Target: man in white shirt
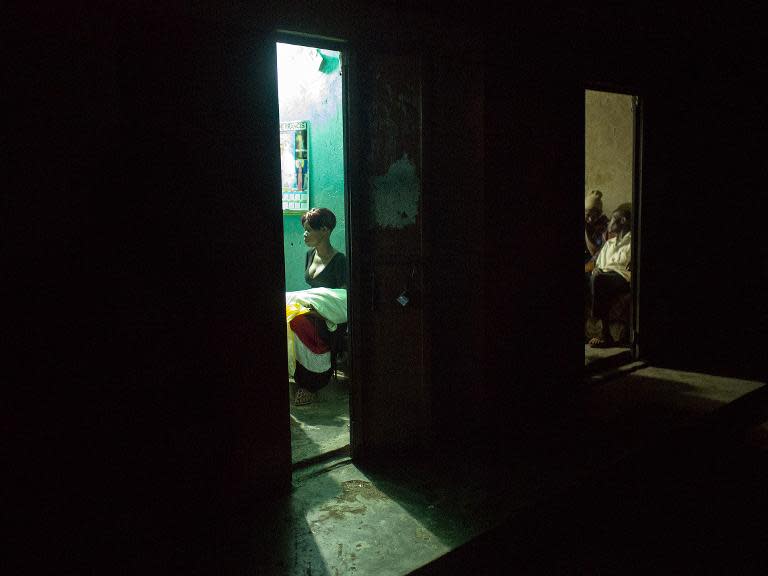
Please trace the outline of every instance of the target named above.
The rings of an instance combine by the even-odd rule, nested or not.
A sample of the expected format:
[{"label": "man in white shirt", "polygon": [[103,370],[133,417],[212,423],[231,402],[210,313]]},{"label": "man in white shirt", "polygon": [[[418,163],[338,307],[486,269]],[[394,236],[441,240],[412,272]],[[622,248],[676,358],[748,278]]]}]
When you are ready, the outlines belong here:
[{"label": "man in white shirt", "polygon": [[599,253],[592,273],[587,276],[589,292],[591,303],[592,316],[601,320],[602,330],[601,336],[593,338],[588,342],[591,347],[611,347],[614,343],[609,327],[609,311],[615,300],[619,296],[630,291],[631,271],[631,204],[623,204],[614,211],[608,224],[608,233],[613,236],[604,244]]}]

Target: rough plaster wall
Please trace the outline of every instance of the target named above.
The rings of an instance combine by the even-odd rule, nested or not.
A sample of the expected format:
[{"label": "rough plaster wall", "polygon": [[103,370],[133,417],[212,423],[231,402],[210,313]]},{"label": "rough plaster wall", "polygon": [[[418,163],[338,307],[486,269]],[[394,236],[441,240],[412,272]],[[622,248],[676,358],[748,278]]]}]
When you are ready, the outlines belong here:
[{"label": "rough plaster wall", "polygon": [[585,102],[585,193],[596,188],[603,192],[603,210],[608,215],[621,204],[632,200],[633,127],[632,96],[628,95],[587,90]]},{"label": "rough plaster wall", "polygon": [[[281,121],[309,120],[309,170],[310,204],[314,207],[326,207],[333,211],[337,218],[337,225],[331,237],[332,244],[340,251],[347,253],[345,245],[346,232],[344,206],[343,122],[342,109],[342,79],[340,66],[329,73],[319,72],[314,48],[285,45],[279,45],[278,50],[290,51],[302,72],[301,76],[287,76],[285,71],[277,70],[280,77],[279,106]],[[306,247],[302,239],[303,229],[300,222],[300,215],[283,215],[286,291],[299,290],[307,288],[304,278],[304,266]],[[332,51],[323,51],[329,55],[339,55]]]}]

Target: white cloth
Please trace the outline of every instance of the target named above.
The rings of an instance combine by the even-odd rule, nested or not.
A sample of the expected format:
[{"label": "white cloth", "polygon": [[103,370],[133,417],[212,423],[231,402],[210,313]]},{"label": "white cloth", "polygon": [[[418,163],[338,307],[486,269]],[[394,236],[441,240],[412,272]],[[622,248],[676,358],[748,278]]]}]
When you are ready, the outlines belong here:
[{"label": "white cloth", "polygon": [[[320,287],[297,291],[285,292],[286,306],[296,303],[302,306],[313,309],[325,319],[329,331],[335,331],[338,324],[347,322],[347,289],[333,289]],[[294,315],[287,315],[287,330],[288,372],[291,377],[295,372],[295,364],[297,360],[306,368],[314,372],[322,373],[331,367],[330,358],[330,352],[317,354],[308,349],[293,332],[290,326],[290,320]]]},{"label": "white cloth", "polygon": [[335,331],[338,324],[347,322],[347,290],[342,288],[338,289],[320,287],[318,288],[310,288],[305,290],[286,292],[286,305],[297,303],[314,310],[325,319],[329,331]]},{"label": "white cloth", "polygon": [[[303,367],[312,372],[319,373],[325,372],[331,368],[331,355],[330,351],[320,354],[313,352],[302,342],[300,338],[294,336],[293,342],[294,346],[295,360],[300,363]],[[289,374],[293,374],[289,366]],[[294,369],[295,372],[295,364]]]},{"label": "white cloth", "polygon": [[629,282],[631,277],[630,269],[627,268],[631,261],[631,232],[627,232],[619,242],[617,236],[608,240],[600,250],[595,265],[596,269],[607,271],[617,272]]}]

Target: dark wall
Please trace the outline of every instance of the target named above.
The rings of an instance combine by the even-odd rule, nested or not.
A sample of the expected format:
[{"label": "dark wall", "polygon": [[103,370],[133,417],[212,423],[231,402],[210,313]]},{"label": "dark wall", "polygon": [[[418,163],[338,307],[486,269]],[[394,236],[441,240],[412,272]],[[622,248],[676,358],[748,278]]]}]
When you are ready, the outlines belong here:
[{"label": "dark wall", "polygon": [[747,33],[744,38],[727,38],[711,46],[708,34],[694,45],[702,48],[682,61],[668,84],[653,87],[646,106],[646,152],[647,164],[643,214],[648,230],[644,237],[644,273],[641,300],[643,350],[658,363],[721,371],[764,379],[768,366],[763,352],[768,334],[768,312],[765,296],[768,286],[768,252],[760,237],[767,199],[765,191],[766,163],[762,157],[768,132],[760,98],[755,90],[756,80],[766,73],[766,63],[761,51]]},{"label": "dark wall", "polygon": [[580,202],[574,190],[583,189],[583,90],[572,42],[574,34],[565,23],[544,18],[530,22],[535,12],[502,19],[487,30],[485,55],[485,179],[486,201],[484,266],[485,272],[484,314],[487,322],[484,373],[486,384],[491,393],[487,411],[490,427],[509,435],[525,434],[528,417],[541,420],[567,407],[582,367],[580,294],[572,280],[580,274],[575,252],[578,247]]},{"label": "dark wall", "polygon": [[277,125],[273,46],[264,31],[197,13],[163,7],[79,11],[49,6],[23,15],[30,28],[14,70],[23,104],[22,172],[16,182],[18,219],[24,219],[27,245],[21,277],[35,291],[28,313],[32,338],[21,404],[15,408],[15,447],[23,461],[14,470],[21,483],[36,487],[39,501],[47,503],[43,523],[61,518],[61,538],[75,537],[81,545],[54,550],[72,562],[92,561],[89,550],[111,549],[115,564],[131,565],[133,548],[163,555],[178,535],[207,530],[218,513],[262,491],[288,488],[290,456],[285,396],[269,386],[285,377],[284,339],[284,322],[281,317],[283,262],[278,256],[282,238],[278,197],[261,191],[278,189],[277,135],[263,128]]},{"label": "dark wall", "polygon": [[768,253],[758,233],[766,206],[766,163],[761,158],[768,130],[756,86],[768,67],[764,52],[759,46],[765,20],[747,10],[710,11],[702,7],[689,11],[650,6],[635,19],[627,19],[619,35],[600,36],[597,31],[609,29],[607,21],[597,16],[589,20],[591,28],[584,41],[585,54],[597,54],[600,48],[610,56],[600,59],[584,58],[586,79],[612,83],[633,90],[643,98],[642,242],[640,288],[640,349],[643,357],[658,364],[765,378],[767,365],[763,351],[768,333],[768,315],[764,295],[768,287]]},{"label": "dark wall", "polygon": [[589,88],[640,94],[643,106],[642,201],[639,207],[642,236],[639,337],[641,357],[649,362],[681,368],[764,378],[767,366],[763,351],[768,333],[768,312],[764,296],[768,288],[768,254],[758,232],[766,204],[766,163],[759,157],[766,144],[766,125],[756,84],[766,70],[765,55],[758,48],[760,31],[756,15],[731,12],[727,15],[650,5],[643,10],[614,8],[597,10],[581,7],[562,9],[540,5],[512,8],[485,26],[485,250],[485,390],[490,398],[485,413],[496,417],[489,429],[525,437],[527,422],[540,422],[570,406],[581,365],[581,284],[574,249],[581,245],[579,193],[583,188],[583,90]]},{"label": "dark wall", "polygon": [[423,194],[425,269],[424,273],[427,383],[430,398],[431,432],[434,440],[451,445],[467,436],[468,429],[484,419],[485,401],[488,395],[487,384],[482,376],[484,357],[484,332],[488,319],[482,311],[486,294],[483,279],[484,219],[487,211],[495,209],[487,204],[485,180],[486,174],[484,138],[484,101],[485,75],[482,39],[468,21],[464,27],[443,27],[424,34],[425,43],[437,57],[423,59],[423,108],[424,190]]}]

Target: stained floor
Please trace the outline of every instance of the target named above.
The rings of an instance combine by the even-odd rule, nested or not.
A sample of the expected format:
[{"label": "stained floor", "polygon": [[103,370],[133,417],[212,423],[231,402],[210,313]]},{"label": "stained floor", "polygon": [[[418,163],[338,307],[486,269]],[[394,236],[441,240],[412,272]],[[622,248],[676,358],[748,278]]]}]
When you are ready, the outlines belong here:
[{"label": "stained floor", "polygon": [[[501,555],[536,573],[537,566],[549,566],[543,573],[569,573],[568,557],[579,547],[579,533],[592,540],[585,550],[598,551],[601,534],[618,550],[614,562],[626,561],[626,572],[630,570],[632,545],[625,546],[626,556],[619,552],[618,536],[605,533],[611,526],[628,534],[631,527],[612,517],[625,490],[634,490],[626,515],[650,522],[654,515],[643,512],[644,479],[653,476],[648,469],[633,477],[626,459],[653,446],[670,444],[670,439],[701,426],[735,400],[761,388],[764,383],[635,365],[620,376],[588,386],[567,419],[537,429],[531,421],[529,445],[505,446],[495,438],[467,454],[433,458],[396,458],[365,464],[342,459],[296,471],[291,496],[269,504],[265,519],[240,551],[253,559],[253,574],[402,576],[421,568],[424,574],[453,574],[452,568],[463,566],[461,573],[491,574],[490,560]],[[597,573],[617,566],[596,561],[597,570],[589,570],[589,557],[580,556],[571,567],[580,566],[578,573]],[[554,541],[552,562],[548,565],[536,531],[544,538],[560,536],[565,545]],[[669,483],[671,494],[684,494],[689,477],[679,476]],[[675,468],[681,474],[704,469],[713,474],[711,465],[689,463]],[[597,506],[605,525],[592,525],[588,504],[596,498]],[[708,480],[699,485],[698,498],[717,483]],[[600,489],[595,478],[615,478]],[[663,473],[652,487],[664,491]],[[681,459],[688,452],[682,447],[677,453]],[[574,530],[571,534],[550,521]],[[658,475],[659,465],[647,464]],[[672,521],[659,510],[660,520]],[[750,480],[742,480],[752,488],[758,487]],[[489,538],[495,546],[482,547]],[[750,432],[760,441],[764,434]],[[643,533],[649,543],[653,534]],[[498,450],[505,450],[501,463]]]}]

